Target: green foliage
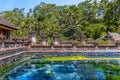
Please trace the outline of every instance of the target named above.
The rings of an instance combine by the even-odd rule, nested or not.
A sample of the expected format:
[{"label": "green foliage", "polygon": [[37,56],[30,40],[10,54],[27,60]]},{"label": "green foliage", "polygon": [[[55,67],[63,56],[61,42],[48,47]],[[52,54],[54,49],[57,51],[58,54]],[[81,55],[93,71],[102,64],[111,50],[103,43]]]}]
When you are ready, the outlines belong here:
[{"label": "green foliage", "polygon": [[79,45],[80,44],[84,44],[82,42],[78,41],[74,41],[74,44]]},{"label": "green foliage", "polygon": [[[106,80],[119,80],[120,78],[119,72],[120,70],[120,66],[118,64],[108,63],[108,64],[103,61],[104,62],[102,62],[98,64],[94,64],[94,66],[95,66],[97,70],[104,70],[106,76]],[[109,71],[110,72],[114,72],[114,74],[111,74],[107,72]]]},{"label": "green foliage", "polygon": [[114,76],[116,75],[112,76],[114,75],[106,75],[106,80],[120,80],[120,76],[118,75]]},{"label": "green foliage", "polygon": [[53,38],[48,38],[48,42],[50,45],[53,41]]},{"label": "green foliage", "polygon": [[36,62],[31,62],[31,64],[50,64],[50,61],[41,60]]},{"label": "green foliage", "polygon": [[96,39],[101,36],[102,33],[105,32],[105,26],[102,24],[90,24],[90,25],[85,27],[84,30],[85,28],[85,33],[87,36],[87,37]]},{"label": "green foliage", "polygon": [[[68,5],[62,6],[57,6],[54,4],[47,4],[43,2],[37,5],[32,9],[30,9],[28,13],[24,14],[24,8],[22,9],[15,8],[14,10],[10,11],[8,11],[0,12],[0,16],[3,17],[11,22],[20,28],[20,30],[14,32],[13,35],[13,36],[24,37],[29,35],[29,32],[33,31],[34,29],[37,34],[37,40],[40,40],[40,36],[44,33],[48,35],[48,37],[52,37],[53,33],[55,32],[59,33],[60,37],[63,39],[70,39],[74,40],[79,37],[81,33],[85,33],[86,34],[88,38],[92,38],[95,39],[99,37],[109,31],[118,32],[120,31],[120,14],[119,16],[120,10],[120,6],[119,0],[111,0],[113,1],[105,0],[99,0],[101,1],[93,0],[86,0],[82,2],[81,2],[76,6],[77,5],[66,6]],[[51,40],[50,41],[51,43]]]},{"label": "green foliage", "polygon": [[98,43],[101,44],[108,44],[113,43],[111,41],[107,40],[99,40]]},{"label": "green foliage", "polygon": [[86,39],[89,41],[93,41],[95,39],[91,38]]},{"label": "green foliage", "polygon": [[26,58],[24,57],[22,58],[21,58],[15,62],[13,62],[3,65],[5,66],[0,67],[0,78],[8,72],[16,67],[20,65],[26,61]]},{"label": "green foliage", "polygon": [[[46,61],[50,62],[48,61],[63,61],[76,60],[120,60],[120,58],[109,58],[105,57],[101,58],[89,58],[85,56],[55,56],[57,57],[52,56],[50,57],[45,57],[40,60]],[[117,67],[113,66],[116,67],[112,69],[115,70],[113,69],[119,70],[120,68],[120,67]],[[107,67],[101,66],[104,67],[105,69],[109,69]],[[111,65],[110,68],[112,68]]]},{"label": "green foliage", "polygon": [[74,25],[69,25],[71,26],[66,26],[63,30],[63,32],[62,32],[64,36],[69,38],[70,39],[77,39],[75,38],[79,37],[80,33],[80,28]]}]

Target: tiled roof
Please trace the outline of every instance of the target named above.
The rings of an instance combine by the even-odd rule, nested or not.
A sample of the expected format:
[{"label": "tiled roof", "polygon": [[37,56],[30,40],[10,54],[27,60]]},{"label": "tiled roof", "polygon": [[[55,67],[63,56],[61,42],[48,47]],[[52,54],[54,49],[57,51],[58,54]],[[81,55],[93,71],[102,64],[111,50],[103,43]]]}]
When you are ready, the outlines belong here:
[{"label": "tiled roof", "polygon": [[95,40],[96,41],[97,41],[101,39],[105,39],[106,36],[111,36],[114,42],[115,41],[120,41],[120,34],[118,33],[113,32],[109,32],[109,33]]},{"label": "tiled roof", "polygon": [[109,33],[112,37],[113,39],[117,41],[120,40],[120,34],[116,33]]},{"label": "tiled roof", "polygon": [[7,26],[5,27],[11,28],[16,30],[20,29],[18,27],[12,24],[8,21],[2,18],[0,18],[0,25]]}]

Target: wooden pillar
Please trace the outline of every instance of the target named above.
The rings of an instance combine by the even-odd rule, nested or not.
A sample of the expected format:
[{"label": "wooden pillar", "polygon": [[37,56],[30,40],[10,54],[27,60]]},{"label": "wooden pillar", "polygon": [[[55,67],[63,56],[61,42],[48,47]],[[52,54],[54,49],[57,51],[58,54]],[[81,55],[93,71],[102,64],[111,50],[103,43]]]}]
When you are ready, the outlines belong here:
[{"label": "wooden pillar", "polygon": [[8,40],[12,40],[12,32],[10,31],[8,31]]}]

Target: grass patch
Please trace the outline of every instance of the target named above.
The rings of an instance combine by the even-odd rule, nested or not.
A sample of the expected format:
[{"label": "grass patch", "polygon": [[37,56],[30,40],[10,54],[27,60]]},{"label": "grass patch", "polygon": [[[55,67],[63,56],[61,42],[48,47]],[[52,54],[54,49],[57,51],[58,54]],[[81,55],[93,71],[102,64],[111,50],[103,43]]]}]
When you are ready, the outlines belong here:
[{"label": "grass patch", "polygon": [[113,42],[109,40],[99,40],[98,43],[101,44],[112,44]]}]

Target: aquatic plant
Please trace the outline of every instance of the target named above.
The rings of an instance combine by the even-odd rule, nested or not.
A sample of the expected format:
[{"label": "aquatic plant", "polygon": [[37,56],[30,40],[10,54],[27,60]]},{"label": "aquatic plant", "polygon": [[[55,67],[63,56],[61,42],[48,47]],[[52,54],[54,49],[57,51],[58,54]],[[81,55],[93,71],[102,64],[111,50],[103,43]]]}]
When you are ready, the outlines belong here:
[{"label": "aquatic plant", "polygon": [[28,58],[20,58],[15,62],[10,62],[12,63],[5,64],[1,67],[0,68],[0,78],[8,72],[18,66],[25,62],[27,59],[30,59]]},{"label": "aquatic plant", "polygon": [[106,75],[106,80],[120,80],[120,75]]},{"label": "aquatic plant", "polygon": [[61,61],[74,60],[120,60],[120,58],[110,58],[106,57],[94,58],[90,58],[83,56],[58,56],[54,57],[50,56],[52,57],[45,57],[40,60],[49,61]]},{"label": "aquatic plant", "polygon": [[44,72],[49,76],[52,74],[51,69],[50,71],[49,69]]}]

